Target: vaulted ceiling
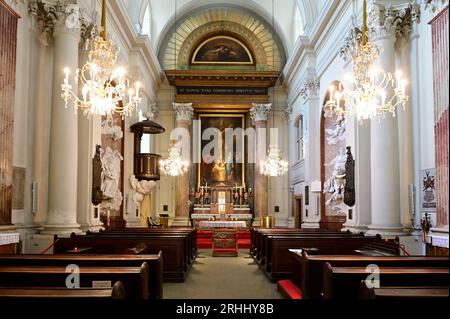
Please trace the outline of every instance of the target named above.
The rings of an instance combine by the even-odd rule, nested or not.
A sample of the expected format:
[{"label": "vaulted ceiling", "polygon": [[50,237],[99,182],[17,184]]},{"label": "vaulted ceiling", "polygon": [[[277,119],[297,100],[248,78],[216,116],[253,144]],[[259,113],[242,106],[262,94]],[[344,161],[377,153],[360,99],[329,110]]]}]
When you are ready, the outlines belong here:
[{"label": "vaulted ceiling", "polygon": [[[272,17],[274,17],[275,23],[275,30],[287,56],[296,41],[298,35],[308,32],[314,25],[326,0],[272,0],[238,0],[124,0],[118,0],[124,2],[128,8],[129,14],[136,28],[141,30],[144,23],[144,16],[147,8],[149,7],[150,17],[150,36],[152,44],[156,52],[159,52],[164,43],[168,33],[172,30],[176,19],[178,24],[184,18],[206,8],[225,6],[232,6],[244,8],[255,16],[261,18],[261,23],[268,25],[272,25]],[[177,9],[175,15],[175,6]]]}]

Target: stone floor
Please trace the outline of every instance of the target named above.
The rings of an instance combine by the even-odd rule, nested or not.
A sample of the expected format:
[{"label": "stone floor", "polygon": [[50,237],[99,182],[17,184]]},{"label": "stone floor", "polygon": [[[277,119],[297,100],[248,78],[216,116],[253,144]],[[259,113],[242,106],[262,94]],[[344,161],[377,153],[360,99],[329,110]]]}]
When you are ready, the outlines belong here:
[{"label": "stone floor", "polygon": [[283,297],[278,293],[276,284],[272,284],[249,255],[248,250],[241,250],[238,257],[212,257],[211,250],[200,250],[197,258],[184,283],[168,283],[164,284],[164,298],[169,299],[280,299]]}]

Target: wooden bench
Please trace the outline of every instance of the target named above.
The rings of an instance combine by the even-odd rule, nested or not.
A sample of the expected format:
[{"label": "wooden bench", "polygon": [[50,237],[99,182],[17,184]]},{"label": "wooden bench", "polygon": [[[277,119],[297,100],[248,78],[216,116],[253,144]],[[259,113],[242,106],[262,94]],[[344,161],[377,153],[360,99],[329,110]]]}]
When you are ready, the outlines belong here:
[{"label": "wooden bench", "polygon": [[[101,231],[93,234],[112,233],[116,234],[127,233],[139,233],[139,234],[143,233],[148,234],[146,233],[153,234],[182,234],[186,235],[187,239],[187,244],[190,248],[191,252],[190,253],[192,262],[194,260],[197,254],[198,249],[197,248],[197,231],[195,228],[187,227],[175,227],[171,228],[131,228],[117,229],[105,231]],[[88,235],[93,233],[88,231],[87,234]]]},{"label": "wooden bench", "polygon": [[[144,262],[141,267],[79,267],[79,271],[80,287],[87,288],[91,288],[95,282],[110,282],[111,284],[120,281],[123,285],[125,290],[125,294],[128,299],[148,299],[148,265]],[[22,287],[66,287],[66,280],[70,274],[66,271],[66,267],[54,266],[0,266],[0,287],[9,287],[13,288]]]},{"label": "wooden bench", "polygon": [[290,253],[294,264],[294,269],[292,279],[295,284],[301,288],[303,299],[320,299],[323,291],[323,273],[324,265],[328,262],[331,266],[342,267],[364,267],[373,264],[383,267],[448,267],[448,258],[444,257],[432,257],[414,256],[410,257],[404,256],[387,257],[379,256],[372,257],[356,255],[309,255],[306,251],[302,251],[301,256],[296,253]]},{"label": "wooden bench", "polygon": [[337,231],[322,229],[316,229],[286,228],[270,229],[254,228],[251,233],[251,245],[250,252],[253,257],[260,260],[260,255],[262,251],[264,251],[263,243],[264,241],[264,237],[268,235],[285,234],[300,234],[298,235],[305,234],[338,234],[343,233]]},{"label": "wooden bench", "polygon": [[[380,287],[389,287],[408,286],[412,287],[421,286],[434,286],[449,287],[449,268],[414,268],[410,267],[406,268],[379,267]],[[367,279],[370,273],[367,272],[366,267],[332,267],[329,262],[324,265],[323,286],[323,299],[358,299],[361,282]]]},{"label": "wooden bench", "polygon": [[163,299],[163,293],[162,272],[163,264],[162,252],[157,255],[76,255],[70,254],[48,255],[0,255],[0,266],[58,266],[65,267],[70,264],[75,264],[79,266],[102,267],[140,267],[144,261],[147,263],[149,269],[148,280],[148,285],[149,299]]},{"label": "wooden bench", "polygon": [[116,282],[112,288],[90,288],[70,289],[66,288],[22,287],[12,287],[10,288],[0,287],[0,299],[78,299],[125,299],[125,291],[124,287],[120,281]]},{"label": "wooden bench", "polygon": [[422,299],[426,298],[441,299],[449,299],[449,287],[392,287],[372,288],[368,288],[366,284],[362,281],[359,297],[359,299],[371,299],[382,300],[405,299]]},{"label": "wooden bench", "polygon": [[[272,252],[270,247],[272,240],[280,238],[294,238],[292,239],[310,238],[363,238],[361,237],[368,238],[372,238],[373,240],[377,240],[377,237],[367,236],[365,237],[359,234],[343,233],[338,233],[314,234],[310,233],[308,234],[278,234],[270,235],[263,237],[263,244],[261,248],[261,254],[260,259],[256,261],[262,265],[269,265],[266,260],[270,260]],[[314,247],[317,251],[318,251],[318,247]],[[314,248],[312,247],[304,247],[307,248]]]},{"label": "wooden bench", "polygon": [[163,280],[167,282],[184,282],[188,269],[185,259],[183,241],[183,236],[169,236],[147,237],[137,235],[121,236],[123,235],[111,236],[92,236],[77,236],[69,238],[59,238],[55,241],[54,250],[55,254],[68,254],[75,247],[81,248],[86,247],[91,248],[81,253],[84,254],[115,254],[116,249],[111,247],[119,246],[126,247],[132,247],[143,243],[147,248],[142,254],[157,254],[162,251],[163,262]]},{"label": "wooden bench", "polygon": [[263,269],[271,281],[275,282],[281,279],[291,278],[294,267],[292,259],[290,256],[289,249],[298,249],[313,248],[317,249],[318,254],[347,255],[354,254],[356,250],[362,247],[372,241],[382,241],[377,237],[356,236],[354,237],[344,235],[320,237],[314,236],[302,236],[293,237],[283,236],[268,236],[267,261]]},{"label": "wooden bench", "polygon": [[[165,237],[173,237],[182,238],[184,255],[185,260],[184,261],[187,266],[191,266],[195,259],[197,254],[196,248],[192,244],[192,238],[195,238],[192,235],[192,229],[190,232],[186,231],[171,231],[167,232],[157,231],[157,229],[152,229],[142,228],[141,230],[135,229],[120,230],[94,233],[89,231],[86,235],[86,237],[119,237],[130,237],[149,238],[151,237],[156,238],[164,236]],[[77,235],[73,235],[72,237],[77,237]]]}]

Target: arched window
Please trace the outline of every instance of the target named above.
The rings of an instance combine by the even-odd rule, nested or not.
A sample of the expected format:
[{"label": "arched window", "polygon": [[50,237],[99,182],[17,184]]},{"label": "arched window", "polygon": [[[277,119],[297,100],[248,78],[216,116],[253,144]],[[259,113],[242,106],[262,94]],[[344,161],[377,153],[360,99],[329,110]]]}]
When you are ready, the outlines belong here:
[{"label": "arched window", "polygon": [[142,34],[150,36],[151,34],[151,18],[150,5],[148,5],[146,9],[142,23]]},{"label": "arched window", "polygon": [[303,116],[299,116],[295,124],[296,132],[296,160],[300,161],[304,159],[305,158],[304,139],[304,125]]}]

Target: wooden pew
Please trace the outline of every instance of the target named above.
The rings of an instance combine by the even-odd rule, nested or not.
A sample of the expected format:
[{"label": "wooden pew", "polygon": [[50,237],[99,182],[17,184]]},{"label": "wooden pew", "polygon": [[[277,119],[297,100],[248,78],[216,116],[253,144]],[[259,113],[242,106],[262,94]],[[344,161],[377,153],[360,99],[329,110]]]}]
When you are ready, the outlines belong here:
[{"label": "wooden pew", "polygon": [[[102,231],[102,230],[94,234],[111,233],[142,233],[165,234],[175,234],[173,233],[185,234],[187,237],[189,247],[191,251],[190,252],[191,257],[189,258],[194,261],[198,251],[197,246],[197,231],[195,228],[187,227],[165,228],[135,228],[114,229],[112,230]],[[93,232],[87,232],[88,235]]]},{"label": "wooden pew", "polygon": [[[186,231],[169,231],[171,232],[153,231],[158,229],[157,228],[148,230],[144,227],[142,230],[128,229],[124,230],[120,230],[101,232],[88,232],[85,237],[119,237],[140,237],[138,238],[156,237],[157,238],[162,236],[167,237],[175,237],[179,238],[183,241],[184,261],[187,267],[191,266],[194,261],[196,257],[196,251],[192,245],[192,238],[191,234]],[[72,237],[76,237],[78,235],[73,234]]]},{"label": "wooden pew", "polygon": [[118,251],[123,251],[125,247],[132,247],[142,243],[148,248],[141,254],[158,254],[161,250],[163,259],[163,280],[167,282],[183,282],[187,273],[188,267],[185,261],[184,252],[183,240],[182,236],[145,237],[137,235],[123,236],[119,235],[115,236],[83,236],[82,235],[69,238],[59,238],[55,241],[54,250],[55,254],[67,254],[72,251],[76,246],[80,249],[84,247],[90,248],[81,254],[114,254],[117,249],[112,247],[123,247]]},{"label": "wooden pew", "polygon": [[[88,288],[92,286],[94,281],[110,281],[111,283],[121,281],[124,287],[127,299],[148,299],[148,265],[144,262],[141,267],[79,267],[80,287]],[[54,266],[0,266],[0,286],[3,287],[66,287],[66,280],[70,273],[66,272],[66,267]]]},{"label": "wooden pew", "polygon": [[337,231],[322,229],[314,229],[292,228],[276,228],[270,229],[256,228],[252,229],[251,238],[251,254],[255,259],[260,259],[261,251],[264,251],[263,244],[263,240],[264,236],[268,235],[283,234],[320,234],[343,233]]},{"label": "wooden pew", "polygon": [[267,232],[263,231],[257,236],[257,242],[255,246],[255,253],[254,257],[257,262],[264,264],[266,259],[264,258],[267,248],[267,242],[269,237],[274,236],[313,236],[317,236],[346,235],[351,233],[336,232],[334,231],[306,231],[308,232],[301,231],[297,231]]},{"label": "wooden pew", "polygon": [[449,287],[390,287],[372,288],[368,288],[366,284],[362,281],[359,297],[359,299],[393,300],[396,299],[422,299],[426,298],[441,299],[449,299]]},{"label": "wooden pew", "polygon": [[325,262],[337,267],[367,267],[368,265],[375,264],[381,267],[419,267],[423,268],[428,267],[448,267],[448,258],[444,257],[400,256],[373,256],[347,255],[309,255],[306,251],[302,251],[302,255],[291,253],[294,264],[294,272],[292,277],[294,282],[301,290],[304,299],[320,299],[323,291],[323,273]]},{"label": "wooden pew", "polygon": [[12,287],[10,288],[0,287],[0,299],[92,299],[96,300],[101,299],[125,299],[125,289],[122,283],[119,281],[114,284],[113,288],[83,288],[77,289],[59,288],[55,287],[51,288],[35,287]]},{"label": "wooden pew", "polygon": [[343,255],[349,255],[354,254],[356,250],[373,241],[383,241],[377,237],[361,236],[352,237],[343,235],[322,237],[306,236],[301,236],[293,237],[269,236],[268,249],[267,263],[264,269],[266,274],[271,281],[275,282],[280,279],[291,278],[294,266],[288,249],[296,249],[313,248],[317,249],[318,254]]},{"label": "wooden pew", "polygon": [[[271,259],[271,248],[270,250],[271,241],[278,238],[335,238],[339,237],[340,238],[360,238],[365,236],[360,234],[344,233],[322,233],[318,234],[309,233],[305,234],[271,234],[263,237],[263,243],[261,249],[261,255],[260,260],[256,261],[262,265],[267,265],[267,267],[271,267],[267,261]],[[364,238],[372,238],[375,240],[377,238],[368,236]],[[311,247],[305,247],[308,248],[313,248]]]},{"label": "wooden pew", "polygon": [[149,270],[148,279],[148,285],[149,299],[163,299],[163,285],[162,281],[163,275],[163,264],[162,251],[157,255],[79,255],[69,254],[47,255],[6,255],[0,256],[0,266],[58,266],[65,267],[70,264],[75,264],[79,266],[102,267],[139,267],[146,261]]},{"label": "wooden pew", "polygon": [[[410,267],[406,268],[400,267],[395,268],[391,267],[379,267],[380,282],[380,286],[385,287],[400,286],[404,287],[429,286],[434,286],[449,287],[449,268],[414,268]],[[332,267],[329,262],[324,265],[323,286],[323,299],[358,299],[361,282],[367,279],[369,275],[365,267]]]}]

